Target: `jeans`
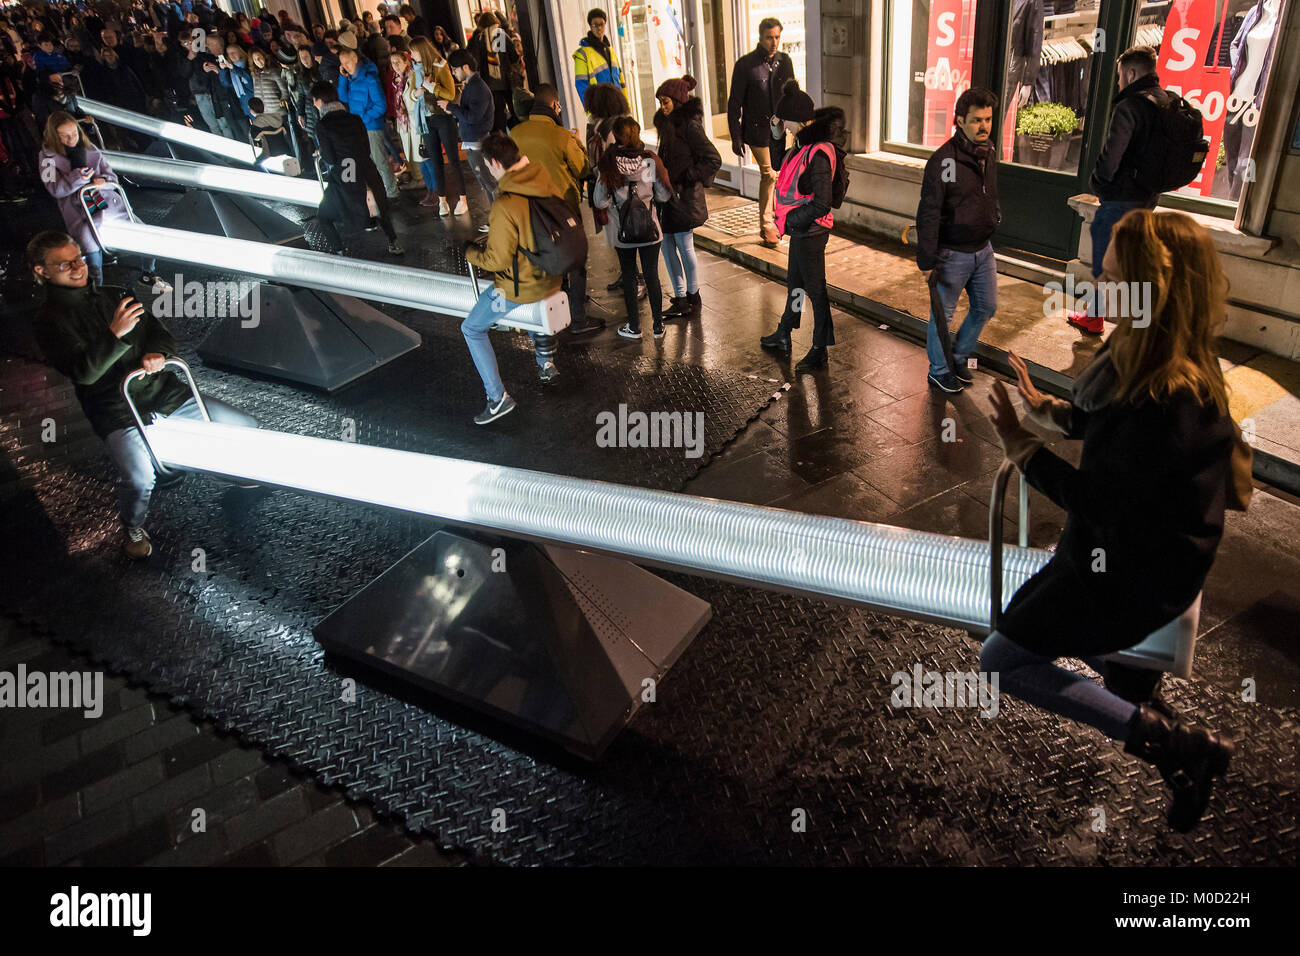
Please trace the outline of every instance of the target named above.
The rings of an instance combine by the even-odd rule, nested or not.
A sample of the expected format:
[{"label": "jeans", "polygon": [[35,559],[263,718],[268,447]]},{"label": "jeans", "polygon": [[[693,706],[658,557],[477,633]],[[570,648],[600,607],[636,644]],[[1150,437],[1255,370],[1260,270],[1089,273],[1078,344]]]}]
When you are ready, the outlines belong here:
[{"label": "jeans", "polygon": [[826,285],[825,266],[825,252],[829,238],[829,232],[810,236],[791,235],[787,272],[787,303],[779,326],[785,331],[800,327],[802,311],[811,303],[814,320],[812,348],[822,348],[835,344],[833,325]]},{"label": "jeans", "polygon": [[[943,247],[939,250],[937,292],[945,314],[936,316],[932,308],[925,346],[930,362],[930,374],[939,376],[964,365],[978,343],[979,336],[987,320],[997,311],[997,276],[995,255],[990,242],[981,249],[971,254]],[[938,322],[948,327],[954,314],[959,297],[963,289],[968,293],[970,306],[952,346],[952,367],[944,352]]]},{"label": "jeans", "polygon": [[759,200],[760,229],[770,228],[775,229],[774,212],[774,196],[777,177],[770,160],[770,147],[750,147],[760,173]]},{"label": "jeans", "polygon": [[658,270],[658,244],[616,248],[621,267],[623,289],[629,324],[633,330],[640,330],[640,319],[637,292],[637,259],[639,254],[653,320],[657,323],[662,321],[661,289]]},{"label": "jeans", "polygon": [[467,161],[474,175],[486,194],[489,204],[495,201],[497,185],[496,181],[488,169],[478,144],[470,144],[465,144]]},{"label": "jeans", "polygon": [[[1123,699],[1087,677],[1055,666],[1052,658],[1044,657],[1022,647],[996,630],[983,644],[980,660],[981,671],[999,674],[999,693],[1004,690],[1029,703],[1068,718],[1089,724],[1116,740],[1126,740],[1130,724],[1138,710],[1137,705]],[[1089,666],[1104,676],[1109,663],[1099,658],[1083,658]]]},{"label": "jeans", "polygon": [[1092,273],[1095,278],[1099,278],[1102,271],[1102,263],[1114,227],[1123,216],[1130,210],[1144,208],[1153,209],[1159,197],[1149,203],[1134,201],[1101,201],[1090,226],[1090,232],[1092,248]]},{"label": "jeans", "polygon": [[[135,426],[110,432],[106,437],[109,453],[118,471],[119,516],[126,529],[143,527],[156,477],[153,464],[143,438]],[[257,428],[257,421],[245,413],[221,401],[204,396],[204,401],[213,422]],[[150,423],[158,417],[202,421],[196,400],[192,397],[168,416],[142,416]]]},{"label": "jeans", "polygon": [[[88,249],[84,252],[88,269],[90,281],[96,285],[103,285],[103,252],[101,248],[92,251]],[[138,267],[142,274],[153,274],[156,264],[156,260],[150,257],[140,256],[138,260]]]},{"label": "jeans", "polygon": [[398,187],[385,153],[385,134],[383,130],[367,130],[370,147],[370,156],[382,180],[384,190],[388,198],[396,198],[398,194]]},{"label": "jeans", "polygon": [[[456,120],[451,114],[428,117],[428,130],[424,136],[428,156],[426,160],[433,172],[433,180],[426,180],[426,185],[453,205],[465,194],[465,185],[459,162],[460,145]],[[474,174],[479,177],[477,169]]]},{"label": "jeans", "polygon": [[692,230],[664,235],[661,244],[664,259],[673,289],[673,297],[679,299],[688,294],[696,294],[699,289],[697,269],[698,263],[694,247]]},{"label": "jeans", "polygon": [[[500,376],[497,360],[488,335],[488,328],[516,304],[493,287],[482,293],[461,325],[461,330],[466,342],[472,359],[483,383],[488,401],[494,404],[506,392]],[[540,339],[551,337],[529,332],[530,337],[536,346]],[[546,358],[539,350],[536,355],[539,367],[545,366]]]},{"label": "jeans", "polygon": [[231,130],[224,116],[217,116],[211,94],[195,93],[194,97],[201,116],[209,131],[214,134],[232,138]]}]

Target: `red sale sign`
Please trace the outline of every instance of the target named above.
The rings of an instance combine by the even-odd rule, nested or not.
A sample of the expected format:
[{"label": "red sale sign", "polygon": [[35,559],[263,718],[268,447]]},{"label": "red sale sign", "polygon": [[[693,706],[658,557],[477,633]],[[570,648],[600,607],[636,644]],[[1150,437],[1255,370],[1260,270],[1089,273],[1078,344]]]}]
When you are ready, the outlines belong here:
[{"label": "red sale sign", "polygon": [[[1259,119],[1252,102],[1236,103],[1230,95],[1230,67],[1204,66],[1208,53],[1211,62],[1218,63],[1223,21],[1216,22],[1216,0],[1175,0],[1167,17],[1158,57],[1158,73],[1162,87],[1185,98],[1202,113],[1205,133],[1211,147],[1200,177],[1178,192],[1197,193],[1207,196],[1211,193],[1219,147],[1223,137],[1225,121],[1230,116],[1252,127]],[[1217,49],[1209,50],[1212,39]],[[1228,15],[1225,4],[1223,19]]]},{"label": "red sale sign", "polygon": [[975,0],[935,0],[931,3],[927,51],[927,66],[924,76],[925,91],[923,145],[937,147],[948,139],[952,131],[953,111],[957,97],[971,86],[971,73],[973,58],[973,33],[975,17]]}]

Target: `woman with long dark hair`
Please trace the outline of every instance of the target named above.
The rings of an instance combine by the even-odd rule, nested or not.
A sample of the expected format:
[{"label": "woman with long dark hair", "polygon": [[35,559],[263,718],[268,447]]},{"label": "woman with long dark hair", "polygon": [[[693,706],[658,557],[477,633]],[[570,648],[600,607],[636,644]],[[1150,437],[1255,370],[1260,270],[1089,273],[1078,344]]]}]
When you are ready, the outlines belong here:
[{"label": "woman with long dark hair", "polygon": [[642,336],[638,306],[636,263],[639,255],[653,320],[653,334],[656,339],[663,337],[661,292],[658,274],[658,250],[663,237],[655,204],[664,202],[671,196],[671,181],[660,157],[646,148],[641,139],[639,125],[632,117],[620,117],[613,122],[614,143],[601,155],[594,199],[595,207],[609,211],[609,225],[622,270],[622,284],[629,320],[617,330],[620,336],[637,339]]},{"label": "woman with long dark hair", "polygon": [[[630,107],[624,94],[618,86],[610,83],[589,85],[584,95],[584,106],[587,116],[586,147],[593,174],[588,187],[588,195],[596,232],[603,235],[608,248],[614,249],[614,234],[606,228],[609,216],[606,210],[596,208],[594,197],[595,182],[601,157],[607,147],[613,144],[613,124],[618,118],[631,115]],[[605,288],[610,292],[619,291],[622,287],[621,276]],[[638,274],[638,296],[645,295],[644,279]]]},{"label": "woman with long dark hair", "polygon": [[981,670],[999,675],[1000,688],[1037,706],[1093,726],[1157,768],[1174,792],[1168,820],[1177,831],[1190,831],[1207,807],[1213,779],[1225,772],[1234,749],[1231,739],[1184,722],[1162,702],[1132,701],[1082,675],[1054,665],[1056,657],[1081,658],[1110,682],[1112,665],[1101,657],[1136,645],[1192,607],[1202,589],[1223,533],[1225,507],[1244,508],[1249,495],[1249,452],[1228,413],[1228,394],[1214,343],[1225,318],[1227,283],[1210,235],[1185,214],[1132,210],[1117,224],[1102,264],[1105,280],[1144,284],[1153,291],[1147,315],[1122,317],[1096,358],[1077,378],[1070,401],[1048,398],[1032,385],[1024,362],[1013,355],[1020,390],[1035,424],[1084,441],[1077,469],[1043,446],[1043,440],[1021,426],[1005,387],[994,383],[991,418],[1006,453],[1033,486],[1067,511],[1066,524],[1054,558],[1017,591],[981,653]]}]

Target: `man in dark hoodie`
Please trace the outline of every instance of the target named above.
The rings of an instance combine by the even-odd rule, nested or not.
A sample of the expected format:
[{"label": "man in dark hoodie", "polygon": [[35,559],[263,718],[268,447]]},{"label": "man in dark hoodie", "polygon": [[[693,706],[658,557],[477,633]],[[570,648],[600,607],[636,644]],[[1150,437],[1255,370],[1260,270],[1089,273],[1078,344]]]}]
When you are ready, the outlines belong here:
[{"label": "man in dark hoodie", "polygon": [[[1091,176],[1090,186],[1100,202],[1090,226],[1093,278],[1100,278],[1105,253],[1115,224],[1131,209],[1156,207],[1158,194],[1139,184],[1135,175],[1148,148],[1152,128],[1158,121],[1158,110],[1173,98],[1159,86],[1156,52],[1148,47],[1133,47],[1121,54],[1117,64],[1118,95],[1115,101],[1106,139]],[[1066,316],[1069,324],[1087,333],[1098,335],[1104,332],[1103,319],[1094,307],[1085,313],[1073,313]]]},{"label": "man in dark hoodie", "polygon": [[[966,364],[985,323],[997,310],[997,270],[991,238],[1001,219],[996,177],[997,157],[991,137],[998,98],[988,90],[972,87],[961,94],[954,107],[955,134],[934,152],[926,163],[917,213],[917,262],[933,292],[926,350],[930,360],[929,384],[954,395],[974,380]],[[970,308],[950,346],[949,325],[962,289],[968,292]],[[942,312],[933,304],[938,299]]]},{"label": "man in dark hoodie", "polygon": [[[118,484],[124,551],[135,560],[150,556],[153,547],[143,525],[157,477],[150,456],[122,393],[124,377],[142,367],[149,374],[131,385],[131,397],[142,419],[148,424],[154,416],[201,420],[202,415],[189,389],[163,366],[166,358],[175,354],[175,342],[164,325],[123,288],[91,285],[83,251],[70,236],[59,232],[42,232],[32,239],[26,249],[26,259],[38,283],[46,287],[46,301],[36,321],[36,337],[48,363],[72,381],[78,401],[96,434],[104,441],[120,475]],[[255,419],[224,403],[204,395],[204,403],[213,421],[256,428]]]},{"label": "man in dark hoodie", "polygon": [[825,254],[833,221],[836,175],[843,172],[846,117],[842,109],[828,106],[815,111],[811,122],[803,125],[796,138],[797,149],[787,152],[783,160],[781,183],[775,194],[776,227],[791,239],[787,273],[788,303],[776,331],[760,340],[762,346],[788,355],[791,350],[790,329],[800,327],[801,314],[810,302],[815,320],[811,351],[794,366],[798,374],[826,367],[828,346],[836,344],[826,284]]}]

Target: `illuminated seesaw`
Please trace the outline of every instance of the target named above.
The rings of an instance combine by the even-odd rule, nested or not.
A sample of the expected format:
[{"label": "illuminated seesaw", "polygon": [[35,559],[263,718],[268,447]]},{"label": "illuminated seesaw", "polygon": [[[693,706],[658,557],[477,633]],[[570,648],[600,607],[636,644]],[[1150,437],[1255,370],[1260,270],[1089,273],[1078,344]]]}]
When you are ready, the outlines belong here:
[{"label": "illuminated seesaw", "polygon": [[[1009,469],[995,483],[990,542],[365,445],[201,421],[167,420],[147,424],[137,421],[158,470],[190,470],[429,516],[472,533],[437,533],[314,628],[316,637],[328,650],[528,729],[593,760],[607,746],[710,617],[709,605],[636,565],[645,565],[789,593],[819,597],[987,634],[1002,611],[1003,583],[1009,595],[1051,559],[1049,551],[1001,544],[1001,498]],[[1117,660],[1189,674],[1200,598],[1187,613]],[[185,362],[167,360],[183,369],[196,396],[197,388]]]},{"label": "illuminated seesaw", "polygon": [[253,166],[258,164],[258,152],[249,144],[188,126],[159,119],[96,100],[79,96],[76,101],[82,110],[94,118],[166,141],[202,150],[213,155]]},{"label": "illuminated seesaw", "polygon": [[173,184],[261,199],[286,202],[314,208],[319,207],[323,197],[323,188],[318,181],[216,165],[124,152],[105,150],[103,154],[115,172]]}]

